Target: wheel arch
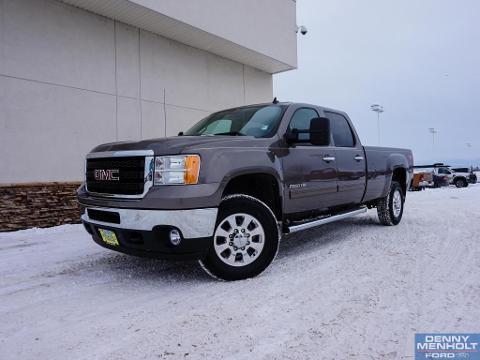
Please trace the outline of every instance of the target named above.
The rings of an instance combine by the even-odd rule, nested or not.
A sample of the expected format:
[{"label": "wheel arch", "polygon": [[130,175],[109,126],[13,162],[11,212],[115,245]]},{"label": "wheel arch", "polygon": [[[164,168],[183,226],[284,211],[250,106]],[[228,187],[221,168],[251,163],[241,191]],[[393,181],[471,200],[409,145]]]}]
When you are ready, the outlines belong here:
[{"label": "wheel arch", "polygon": [[253,170],[245,170],[237,172],[229,176],[225,182],[222,191],[222,199],[230,195],[238,194],[249,195],[261,201],[267,205],[274,214],[277,220],[281,220],[283,215],[282,206],[283,206],[282,183],[277,174],[269,169],[259,169]]},{"label": "wheel arch", "polygon": [[390,181],[390,185],[391,187],[391,183],[395,181],[395,182],[399,182],[405,197],[408,189],[408,183],[407,170],[405,167],[401,166],[396,166],[393,170],[392,172],[392,176]]},{"label": "wheel arch", "polygon": [[405,197],[408,189],[409,175],[409,171],[411,168],[408,163],[407,159],[404,155],[400,154],[393,154],[388,157],[386,165],[386,170],[388,175],[386,178],[385,186],[382,193],[382,197],[387,195],[393,181],[399,182],[401,186]]}]

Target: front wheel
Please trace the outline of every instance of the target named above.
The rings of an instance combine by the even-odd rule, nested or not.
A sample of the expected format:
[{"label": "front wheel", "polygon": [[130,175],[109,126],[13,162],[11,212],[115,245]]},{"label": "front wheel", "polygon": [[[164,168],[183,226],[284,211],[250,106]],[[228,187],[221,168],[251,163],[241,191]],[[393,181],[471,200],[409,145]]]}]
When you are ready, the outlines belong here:
[{"label": "front wheel", "polygon": [[224,280],[239,280],[254,277],[263,272],[273,261],[278,251],[280,234],[275,216],[268,206],[256,198],[246,195],[239,194],[226,197],[221,203],[211,247],[206,258],[200,261],[201,266],[211,276]]},{"label": "front wheel", "polygon": [[386,197],[378,200],[377,205],[377,211],[380,222],[384,225],[389,226],[398,225],[402,218],[403,214],[405,197],[402,188],[398,182],[392,182],[389,192]]}]

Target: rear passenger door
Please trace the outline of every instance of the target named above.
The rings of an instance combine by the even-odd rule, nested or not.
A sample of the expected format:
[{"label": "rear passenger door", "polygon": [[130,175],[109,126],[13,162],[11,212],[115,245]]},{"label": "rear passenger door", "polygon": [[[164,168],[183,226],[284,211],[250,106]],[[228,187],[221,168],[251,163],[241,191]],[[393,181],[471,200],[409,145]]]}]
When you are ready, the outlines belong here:
[{"label": "rear passenger door", "polygon": [[363,147],[355,135],[347,118],[342,114],[333,112],[325,111],[325,116],[330,119],[332,136],[335,148],[336,165],[337,169],[339,192],[338,196],[339,200],[339,205],[355,204],[359,204],[362,200],[366,185],[366,161]]}]

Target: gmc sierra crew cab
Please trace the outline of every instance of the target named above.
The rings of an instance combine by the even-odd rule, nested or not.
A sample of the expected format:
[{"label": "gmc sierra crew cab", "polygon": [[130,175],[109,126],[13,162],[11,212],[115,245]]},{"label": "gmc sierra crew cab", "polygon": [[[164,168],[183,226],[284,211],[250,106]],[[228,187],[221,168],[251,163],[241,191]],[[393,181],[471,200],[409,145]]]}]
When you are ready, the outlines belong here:
[{"label": "gmc sierra crew cab", "polygon": [[266,269],[276,256],[282,236],[366,212],[370,208],[377,208],[380,223],[391,226],[399,224],[402,218],[407,187],[413,174],[413,158],[411,150],[363,146],[347,113],[313,105],[275,102],[239,107],[213,113],[179,136],[133,142],[118,142],[97,146],[86,157],[85,184],[78,189],[78,200],[82,207],[82,220],[86,229],[99,245],[128,254],[158,258],[197,259],[210,275],[223,280],[237,280],[256,276]]}]

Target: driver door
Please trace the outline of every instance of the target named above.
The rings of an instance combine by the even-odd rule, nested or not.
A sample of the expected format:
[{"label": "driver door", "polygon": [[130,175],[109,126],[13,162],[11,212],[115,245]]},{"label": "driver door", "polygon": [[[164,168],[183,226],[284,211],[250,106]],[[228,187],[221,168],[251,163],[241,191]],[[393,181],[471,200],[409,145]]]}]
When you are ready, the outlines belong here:
[{"label": "driver door", "polygon": [[[295,213],[313,210],[323,210],[335,205],[338,200],[337,195],[338,190],[337,181],[338,176],[337,171],[334,147],[330,144],[329,146],[316,146],[309,143],[300,143],[296,144],[291,144],[288,148],[287,154],[282,158],[285,183],[285,213]],[[308,107],[301,107],[294,112],[291,118],[287,131],[292,131],[296,129],[300,131],[310,129],[310,123],[313,118],[318,118],[319,114],[316,109]],[[301,140],[308,140],[309,134],[303,132],[301,136],[306,137]]]}]

